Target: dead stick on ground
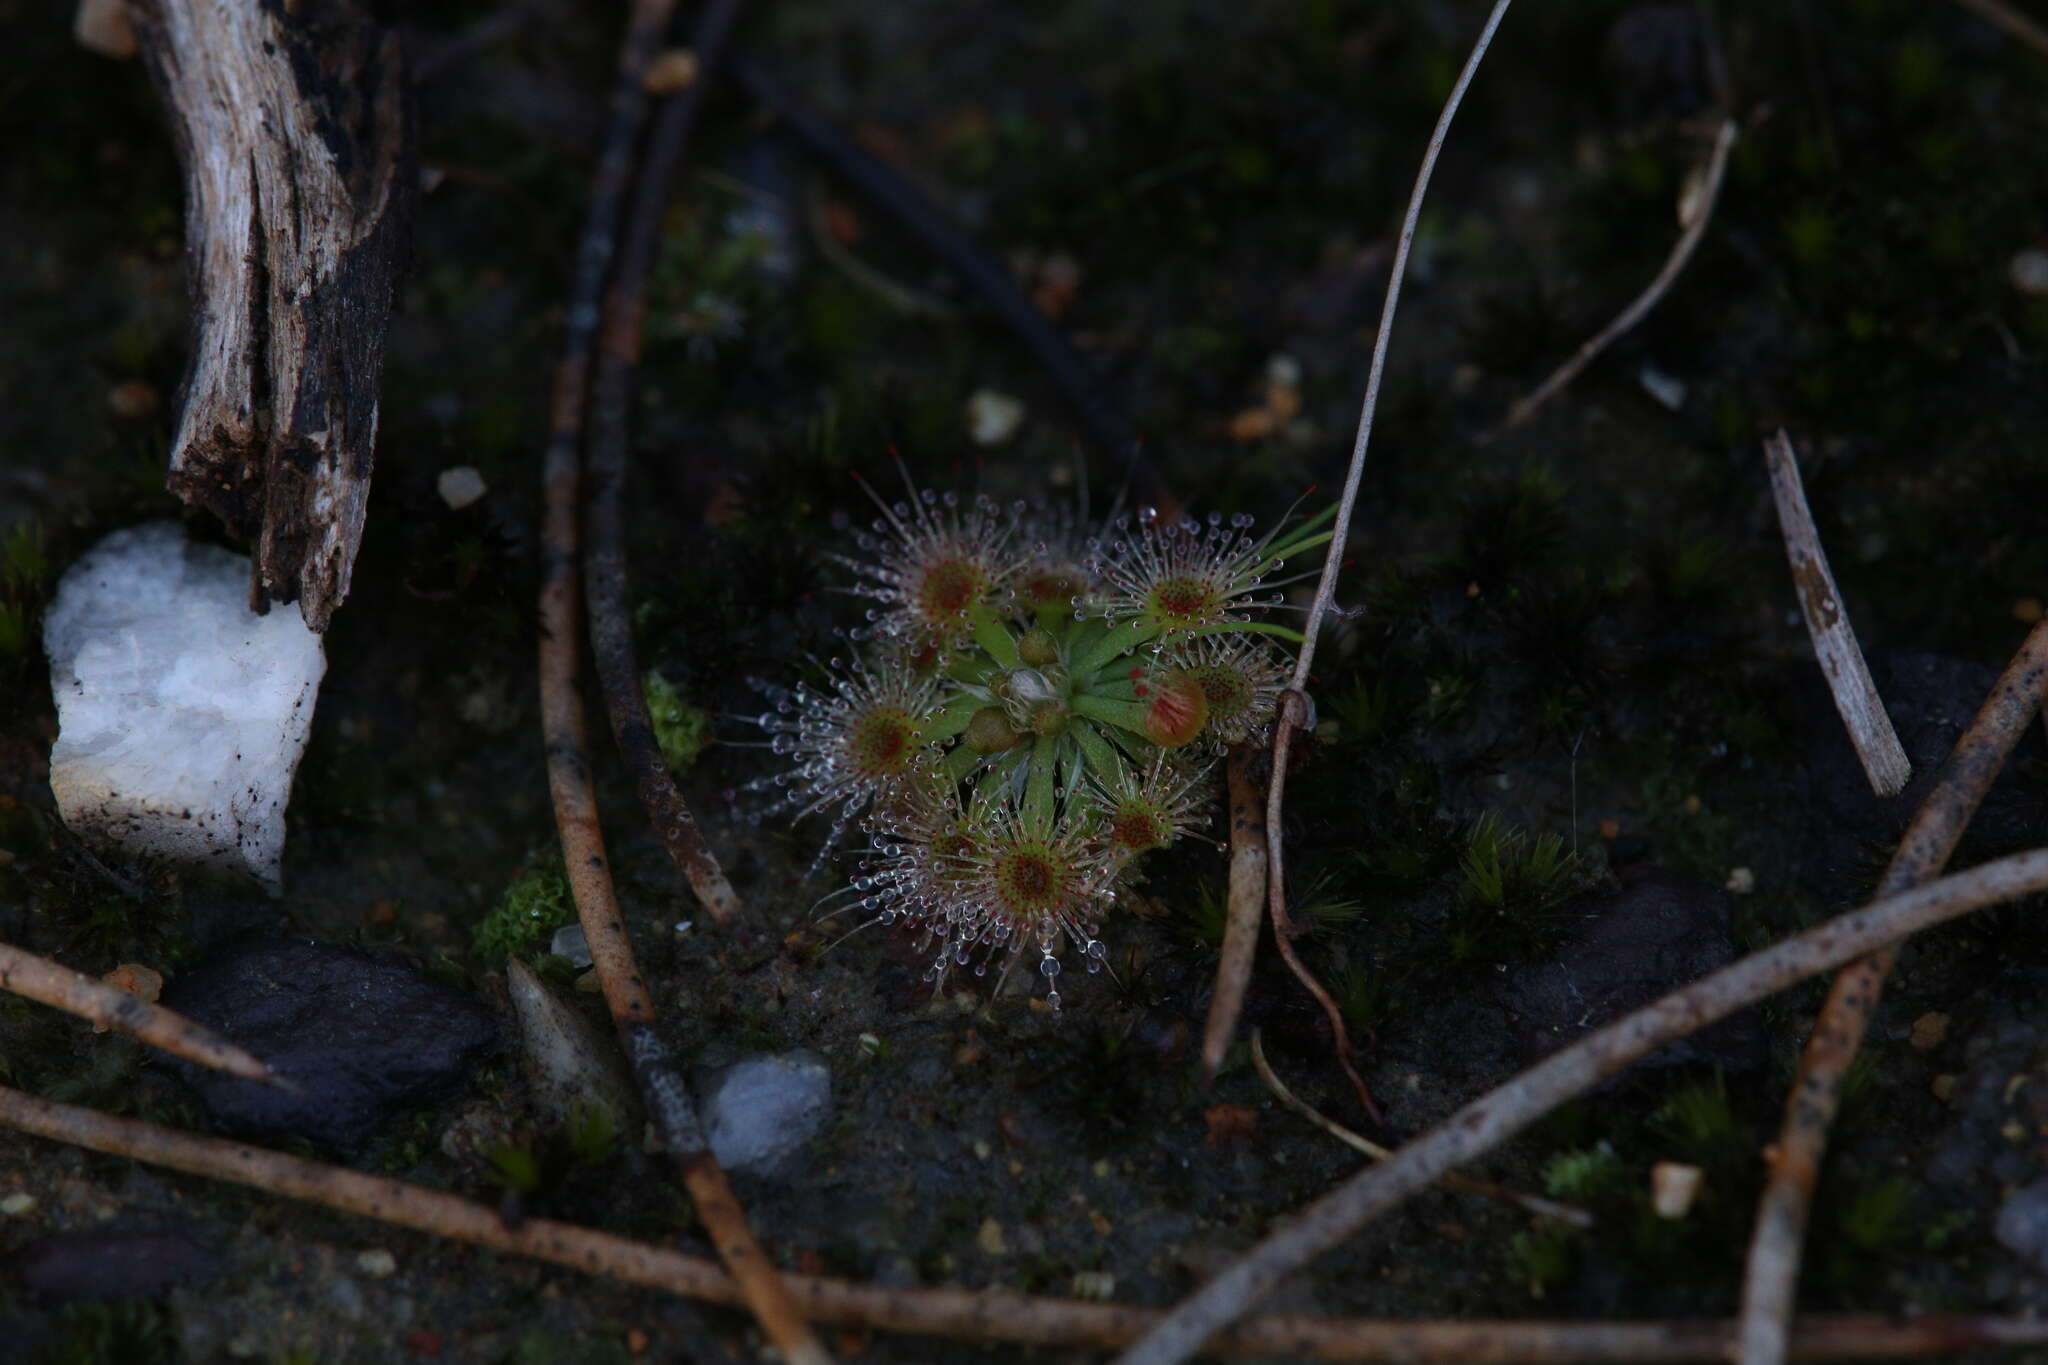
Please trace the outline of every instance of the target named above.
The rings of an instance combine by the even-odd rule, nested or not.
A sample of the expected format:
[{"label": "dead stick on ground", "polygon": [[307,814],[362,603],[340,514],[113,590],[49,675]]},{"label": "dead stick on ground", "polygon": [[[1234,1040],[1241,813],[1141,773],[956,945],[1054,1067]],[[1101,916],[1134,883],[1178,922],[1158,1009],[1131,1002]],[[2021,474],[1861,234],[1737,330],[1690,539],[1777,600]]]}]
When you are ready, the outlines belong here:
[{"label": "dead stick on ground", "polygon": [[1646,289],[1535,389],[1514,404],[1502,421],[1477,439],[1483,445],[1524,424],[1544,404],[1569,385],[1586,366],[1617,339],[1635,327],[1654,308],[1687,265],[1704,234],[1718,198],[1730,151],[1739,131],[1732,117],[1722,121],[1708,160],[1699,193],[1681,202],[1682,230],[1668,259]]},{"label": "dead stick on ground", "polygon": [[264,1062],[194,1021],[53,961],[0,942],[0,988],[87,1020],[100,1027],[129,1035],[146,1044],[199,1065],[267,1084],[285,1085]]},{"label": "dead stick on ground", "polygon": [[[1838,1106],[1843,1080],[1858,1051],[1899,950],[1894,941],[1849,965],[1835,980],[1806,1047],[1788,1099],[1780,1135],[1754,1227],[1744,1284],[1741,1348],[1743,1365],[1771,1365],[1784,1359],[1807,1218],[1831,1122]],[[1942,870],[2006,759],[2042,704],[2048,681],[2048,621],[2035,626],[1942,767],[1878,886],[1879,895],[1893,895],[1928,881]]]},{"label": "dead stick on ground", "polygon": [[1794,449],[1782,428],[1764,442],[1774,501],[1805,623],[1836,707],[1873,790],[1881,797],[1896,796],[1911,778],[1911,766],[1872,679],[1824,553],[1805,494]]},{"label": "dead stick on ground", "polygon": [[1227,917],[1214,990],[1206,1018],[1201,1053],[1204,1081],[1212,1084],[1236,1031],[1255,957],[1266,888],[1267,844],[1264,807],[1259,788],[1249,775],[1250,765],[1261,756],[1240,744],[1231,748],[1225,763],[1230,846],[1227,888]]},{"label": "dead stick on ground", "polygon": [[1988,905],[2048,889],[2048,849],[2039,849],[1986,864],[1906,891],[1833,919],[1709,975],[1587,1036],[1461,1108],[1439,1125],[1307,1206],[1178,1306],[1134,1348],[1119,1358],[1119,1365],[1177,1365],[1202,1349],[1211,1335],[1243,1315],[1284,1277],[1435,1181],[1443,1173],[1490,1150],[1561,1105],[1654,1051],[1765,997],[1905,936]]},{"label": "dead stick on ground", "polygon": [[591,779],[586,725],[577,685],[580,626],[578,573],[578,452],[601,294],[611,264],[634,143],[643,117],[645,72],[669,24],[671,0],[638,0],[633,9],[619,64],[611,117],[577,256],[562,363],[558,367],[544,471],[539,671],[549,782],[568,879],[604,994],[643,1098],[701,1218],[762,1328],[787,1361],[811,1365],[830,1359],[794,1307],[774,1267],[761,1250],[704,1139],[689,1095],[654,1026],[654,1005],[633,956],[609,872]]},{"label": "dead stick on ground", "polygon": [[632,632],[625,541],[624,491],[629,460],[629,429],[644,325],[646,285],[659,247],[661,219],[669,185],[739,6],[738,0],[715,0],[698,24],[691,43],[698,62],[696,79],[670,99],[656,120],[627,215],[627,226],[606,296],[592,392],[584,566],[592,652],[613,736],[658,838],[712,920],[731,924],[740,910],[739,899],[705,840],[665,761],[651,721]]},{"label": "dead stick on ground", "polygon": [[[1376,1161],[1391,1156],[1391,1150],[1373,1142],[1331,1119],[1294,1094],[1274,1071],[1264,1054],[1260,1031],[1255,1029],[1250,1038],[1250,1053],[1253,1065],[1262,1082],[1282,1105],[1346,1145]],[[1441,1187],[1509,1202],[1533,1214],[1583,1229],[1594,1227],[1594,1217],[1583,1208],[1544,1198],[1521,1194],[1496,1184],[1446,1173],[1437,1182]]]},{"label": "dead stick on ground", "polygon": [[2048,29],[1999,0],[1955,0],[1958,4],[2017,38],[2044,55],[2048,55]]},{"label": "dead stick on ground", "polygon": [[[245,1186],[407,1228],[703,1301],[737,1308],[744,1300],[738,1285],[712,1261],[572,1224],[534,1218],[511,1226],[493,1209],[445,1193],[242,1144],[189,1134],[53,1102],[0,1086],[0,1123],[46,1139]],[[1733,1336],[1733,1323],[1715,1320],[1573,1323],[1522,1320],[1441,1322],[1273,1316],[1251,1319],[1218,1337],[1217,1351],[1327,1361],[1480,1362],[1670,1362],[1724,1360]],[[1130,1342],[1160,1317],[1158,1310],[985,1291],[873,1287],[820,1277],[790,1276],[789,1288],[811,1317],[852,1327],[969,1339],[1112,1349]],[[1795,1352],[1801,1359],[1908,1358],[1978,1347],[2048,1343],[2048,1323],[2004,1318],[1891,1318],[1849,1316],[1809,1318],[1795,1325]]]}]

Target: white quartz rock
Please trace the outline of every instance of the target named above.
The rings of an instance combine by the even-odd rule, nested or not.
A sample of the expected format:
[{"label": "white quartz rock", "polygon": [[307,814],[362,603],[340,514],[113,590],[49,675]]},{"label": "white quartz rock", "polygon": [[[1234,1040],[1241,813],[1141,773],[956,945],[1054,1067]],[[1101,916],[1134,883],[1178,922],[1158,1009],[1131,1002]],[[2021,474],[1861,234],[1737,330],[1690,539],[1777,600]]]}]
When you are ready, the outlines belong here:
[{"label": "white quartz rock", "polygon": [[325,661],[320,640],[293,609],[257,615],[248,608],[250,561],[225,549],[189,543],[177,523],[155,522],[111,533],[66,572],[46,616],[45,636],[60,727],[51,759],[51,783],[63,820],[74,831],[134,855],[194,862],[246,874],[277,891],[290,785],[306,744]]}]

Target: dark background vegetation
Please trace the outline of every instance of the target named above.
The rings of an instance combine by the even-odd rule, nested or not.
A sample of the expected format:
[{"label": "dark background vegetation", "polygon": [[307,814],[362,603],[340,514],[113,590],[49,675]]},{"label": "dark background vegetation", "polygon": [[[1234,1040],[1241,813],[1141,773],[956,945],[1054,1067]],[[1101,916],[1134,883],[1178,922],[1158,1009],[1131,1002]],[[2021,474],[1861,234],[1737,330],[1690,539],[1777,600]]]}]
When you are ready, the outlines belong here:
[{"label": "dark background vegetation", "polygon": [[[1650,868],[1711,892],[1748,869],[1723,936],[1746,951],[1854,902],[1877,878],[1895,821],[1859,784],[1796,618],[1758,438],[1782,424],[1798,439],[1820,530],[1880,681],[1911,673],[1927,718],[1965,718],[2048,595],[2048,300],[2008,282],[2011,257],[2048,242],[2048,62],[1950,4],[1805,0],[1783,5],[1535,4],[1512,12],[1454,130],[1425,215],[1341,599],[1314,688],[1325,725],[1291,790],[1288,834],[1314,963],[1364,1040],[1393,1137],[1416,1132],[1526,1061],[1502,982],[1564,950],[1582,907]],[[802,1045],[832,1061],[837,1117],[790,1179],[741,1183],[760,1230],[787,1262],[849,1276],[1169,1301],[1356,1163],[1270,1101],[1240,1054],[1207,1094],[1190,1060],[1220,932],[1222,855],[1197,840],[1174,851],[1107,933],[1117,974],[1076,983],[1058,1020],[1017,998],[931,1000],[914,941],[813,912],[835,878],[803,879],[817,832],[747,821],[753,677],[789,680],[850,616],[820,555],[867,517],[850,475],[890,481],[892,447],[924,485],[1110,501],[1122,472],[1098,452],[1083,463],[1059,393],[968,292],[728,86],[719,88],[677,190],[656,285],[632,501],[637,622],[645,656],[714,726],[687,785],[760,930],[749,944],[671,925],[697,916],[606,756],[604,796],[627,902],[678,1048],[700,1063]],[[78,51],[52,6],[0,0],[0,324],[0,725],[0,936],[93,972],[138,960],[175,972],[254,924],[372,946],[502,1006],[501,961],[475,935],[515,878],[553,858],[533,677],[534,535],[542,409],[619,15],[550,1],[392,7],[416,44],[422,161],[434,174],[391,341],[371,520],[293,804],[284,899],[272,904],[149,869],[132,899],[72,852],[56,825],[42,765],[55,728],[36,620],[56,573],[103,531],[173,509],[159,488],[186,337],[178,167],[143,72]],[[1474,3],[822,4],[761,5],[741,33],[753,54],[930,193],[1032,288],[1056,254],[1080,271],[1059,322],[1099,365],[1189,507],[1272,516],[1341,478],[1402,196],[1484,7]],[[659,1360],[750,1359],[741,1318],[0,1133],[0,1185],[38,1194],[33,1218],[0,1222],[0,1253],[107,1214],[185,1227],[219,1257],[215,1278],[160,1301],[51,1308],[0,1296],[64,1360],[296,1360],[622,1361],[636,1329]],[[1600,1227],[1570,1235],[1460,1195],[1420,1197],[1285,1288],[1281,1306],[1379,1315],[1641,1315],[1730,1311],[1766,1142],[1819,986],[1768,1003],[1746,1052],[1632,1073],[1511,1145],[1485,1173],[1592,1205]],[[2044,1284],[1990,1237],[2000,1197],[2048,1161],[1956,1096],[2032,1065],[2048,942],[2036,904],[1981,915],[1910,948],[1857,1077],[1817,1211],[1802,1302],[1817,1309],[2039,1308]],[[39,1093],[185,1125],[201,1111],[140,1049],[14,999],[0,1000],[0,1080]],[[1719,210],[1691,267],[1656,313],[1523,431],[1483,448],[1472,438],[1638,291],[1663,260],[1718,97],[1744,122]],[[491,1199],[494,1150],[556,1146],[504,1055],[457,1097],[386,1134],[369,1166]],[[554,1163],[541,1208],[653,1239],[691,1224],[684,1200],[630,1141]],[[1355,1123],[1321,1023],[1266,945],[1248,1016],[1301,1093]],[[2048,775],[2037,733],[1966,859],[2041,841]],[[1268,438],[1232,439],[1278,354],[1299,364],[1300,415]],[[1074,1359],[1075,1354],[850,1337],[850,1360]],[[1647,1169],[1659,1159],[1703,1165],[1706,1193],[1681,1223],[1648,1213]],[[973,446],[963,409],[981,387],[1021,398],[1028,415],[1008,445]],[[433,482],[460,463],[482,471],[489,497],[451,512]],[[400,1274],[370,1281],[352,1269],[362,1247],[392,1248]],[[1645,366],[1685,386],[1674,410],[1637,380]],[[1951,1021],[1931,1050],[1907,1035],[1929,1013]]]}]

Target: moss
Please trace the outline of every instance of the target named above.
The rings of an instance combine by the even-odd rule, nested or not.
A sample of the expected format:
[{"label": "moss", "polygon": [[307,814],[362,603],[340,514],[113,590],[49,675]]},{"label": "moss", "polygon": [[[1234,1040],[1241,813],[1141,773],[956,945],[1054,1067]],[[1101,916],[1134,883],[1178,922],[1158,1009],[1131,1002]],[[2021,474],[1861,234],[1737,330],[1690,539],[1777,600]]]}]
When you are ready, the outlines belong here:
[{"label": "moss", "polygon": [[665,760],[673,771],[680,773],[693,766],[710,739],[710,718],[705,711],[685,701],[675,687],[656,670],[648,670],[643,681],[649,710],[657,741]]},{"label": "moss", "polygon": [[522,874],[508,887],[498,905],[481,920],[473,932],[472,945],[476,952],[490,958],[531,955],[547,941],[554,930],[575,920],[575,910],[565,877],[558,867],[535,869]]},{"label": "moss", "polygon": [[56,1344],[36,1354],[32,1365],[153,1365],[178,1359],[180,1354],[168,1309],[156,1303],[134,1300],[70,1304],[55,1314]]}]

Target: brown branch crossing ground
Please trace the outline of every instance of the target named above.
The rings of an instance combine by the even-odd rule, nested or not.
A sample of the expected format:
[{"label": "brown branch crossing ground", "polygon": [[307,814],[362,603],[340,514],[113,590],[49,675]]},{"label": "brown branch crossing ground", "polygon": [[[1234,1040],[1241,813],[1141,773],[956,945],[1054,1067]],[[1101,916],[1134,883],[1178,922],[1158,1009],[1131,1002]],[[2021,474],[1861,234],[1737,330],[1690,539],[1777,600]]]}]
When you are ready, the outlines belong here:
[{"label": "brown branch crossing ground", "polygon": [[170,111],[186,179],[186,239],[195,335],[169,465],[169,487],[188,503],[207,509],[253,547],[252,606],[297,601],[308,627],[321,632],[347,593],[367,507],[387,318],[408,254],[418,179],[400,45],[348,0],[311,0],[290,6],[139,0],[131,8],[148,65]]},{"label": "brown branch crossing ground", "polygon": [[201,1065],[266,1084],[284,1084],[264,1062],[210,1030],[177,1013],[12,945],[0,943],[0,989],[83,1018],[102,1028],[130,1035],[150,1046]]},{"label": "brown branch crossing ground", "polygon": [[830,1359],[793,1303],[772,1262],[764,1254],[705,1139],[688,1091],[656,1028],[653,998],[637,965],[613,885],[591,778],[586,722],[577,683],[582,620],[578,572],[580,450],[602,294],[614,257],[637,137],[644,119],[646,74],[671,20],[673,0],[639,0],[632,10],[618,65],[609,126],[593,180],[590,205],[577,255],[562,360],[558,367],[544,467],[539,675],[550,790],[568,879],[606,1001],[649,1114],[708,1232],[770,1342],[791,1365],[817,1365]]},{"label": "brown branch crossing ground", "polygon": [[1502,1143],[1551,1111],[1657,1049],[1785,988],[1937,923],[2048,888],[2048,848],[2000,860],[1891,896],[1751,955],[1595,1032],[1459,1109],[1440,1125],[1317,1199],[1184,1301],[1119,1361],[1119,1365],[1177,1365],[1201,1350],[1212,1335],[1243,1315],[1283,1278],[1453,1169]]},{"label": "brown branch crossing ground", "polygon": [[[218,1180],[692,1299],[734,1307],[746,1301],[738,1283],[709,1260],[576,1225],[535,1218],[511,1225],[494,1209],[440,1192],[243,1144],[194,1135],[53,1102],[0,1086],[0,1123],[44,1138]],[[1726,1359],[1734,1328],[1724,1321],[1566,1323],[1528,1320],[1441,1322],[1273,1316],[1252,1319],[1218,1336],[1212,1347],[1220,1353],[1339,1362],[1619,1362],[1713,1361]],[[816,1321],[892,1332],[1113,1350],[1137,1338],[1161,1317],[1157,1310],[985,1291],[886,1288],[815,1276],[789,1276],[786,1283],[797,1303]],[[1904,1359],[1988,1346],[2048,1343],[2048,1322],[1996,1318],[1819,1317],[1794,1324],[1794,1348],[1799,1359]]]},{"label": "brown branch crossing ground", "polygon": [[[1807,1045],[1788,1100],[1767,1184],[1759,1205],[1745,1276],[1741,1344],[1743,1365],[1774,1365],[1785,1358],[1804,1234],[1829,1128],[1839,1104],[1843,1082],[1858,1051],[1899,951],[1892,940],[1847,966],[1835,979]],[[1880,882],[1878,895],[1896,895],[1935,877],[1946,864],[2005,761],[2048,694],[2048,621],[2034,627],[1944,764]]]}]

